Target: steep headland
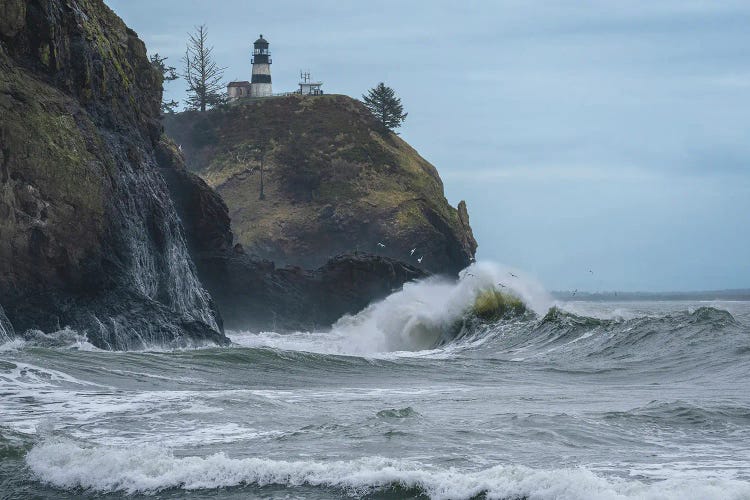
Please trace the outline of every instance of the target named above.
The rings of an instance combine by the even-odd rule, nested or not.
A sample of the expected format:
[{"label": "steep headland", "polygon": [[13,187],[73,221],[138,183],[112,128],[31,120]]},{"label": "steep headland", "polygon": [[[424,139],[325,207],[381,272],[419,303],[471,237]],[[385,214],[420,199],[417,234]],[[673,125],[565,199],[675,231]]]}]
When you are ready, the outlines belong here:
[{"label": "steep headland", "polygon": [[85,334],[98,347],[117,349],[136,348],[149,344],[184,345],[193,341],[226,342],[211,304],[196,275],[177,216],[165,184],[156,167],[154,152],[161,135],[160,114],[161,76],[149,65],[144,44],[101,0],[0,0],[0,302],[16,332],[34,329],[50,332],[68,325]]},{"label": "steep headland", "polygon": [[201,179],[184,168],[183,158],[172,142],[164,139],[157,150],[161,173],[167,182],[185,231],[188,247],[202,282],[211,295],[221,313],[226,327],[232,329],[272,330],[276,332],[294,330],[308,330],[328,327],[344,315],[358,313],[373,301],[384,298],[407,282],[427,276],[422,270],[388,257],[360,253],[335,256],[318,269],[308,270],[293,266],[279,268],[272,262],[247,255],[240,244],[234,243],[227,206],[218,194]]},{"label": "steep headland", "polygon": [[[448,205],[436,170],[396,135],[381,129],[359,102],[343,96],[273,98],[212,111],[171,116],[166,125],[183,145],[192,173],[185,168],[183,154],[163,133],[160,121],[161,75],[150,66],[143,42],[100,0],[0,0],[0,338],[22,335],[31,339],[69,326],[103,349],[136,349],[151,345],[182,346],[205,342],[226,343],[220,311],[231,328],[303,329],[328,326],[344,314],[354,313],[427,272],[454,273],[470,262],[476,248],[463,202],[457,210]],[[265,198],[259,199],[261,157],[263,165]]]},{"label": "steep headland", "polygon": [[433,273],[455,274],[470,263],[476,249],[465,204],[461,202],[457,209],[450,206],[444,196],[443,185],[436,169],[396,134],[383,129],[360,101],[339,94],[312,97],[292,96],[244,101],[239,104],[203,113],[189,112],[166,116],[164,129],[183,149],[189,170],[197,174],[219,193],[228,206],[232,229],[248,254],[280,263],[312,268],[322,265],[336,254],[365,252],[399,260]]}]

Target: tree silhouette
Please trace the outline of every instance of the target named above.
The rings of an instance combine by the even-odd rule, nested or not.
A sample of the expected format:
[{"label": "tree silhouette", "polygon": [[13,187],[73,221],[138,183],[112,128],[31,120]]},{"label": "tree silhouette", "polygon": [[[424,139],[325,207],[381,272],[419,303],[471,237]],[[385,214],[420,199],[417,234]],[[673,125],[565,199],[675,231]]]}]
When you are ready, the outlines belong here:
[{"label": "tree silhouette", "polygon": [[[173,81],[180,78],[176,72],[176,68],[171,66],[167,66],[165,62],[168,58],[166,57],[162,57],[157,53],[156,53],[150,57],[150,61],[153,67],[161,73],[162,77],[162,94],[164,90],[164,83]],[[169,101],[162,99],[161,109],[162,113],[173,113],[179,104],[177,100],[169,100]]]},{"label": "tree silhouette", "polygon": [[226,68],[219,67],[212,57],[213,47],[207,46],[207,30],[205,25],[199,25],[194,34],[189,34],[189,40],[183,60],[185,67],[185,72],[183,76],[187,82],[188,88],[188,94],[187,103],[189,108],[205,111],[208,107],[212,107],[225,102],[223,77],[223,73]]},{"label": "tree silhouette", "polygon": [[400,127],[408,113],[404,113],[400,98],[396,97],[394,90],[381,82],[374,88],[369,90],[368,94],[363,96],[363,101],[365,105],[381,123],[385,127],[390,130]]}]

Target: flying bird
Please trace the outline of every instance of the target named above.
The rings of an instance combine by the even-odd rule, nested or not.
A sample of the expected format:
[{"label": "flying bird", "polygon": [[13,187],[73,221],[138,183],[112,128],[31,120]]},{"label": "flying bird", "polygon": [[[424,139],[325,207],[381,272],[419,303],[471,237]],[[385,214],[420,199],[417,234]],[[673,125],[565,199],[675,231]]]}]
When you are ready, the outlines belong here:
[{"label": "flying bird", "polygon": [[385,248],[385,245],[383,243],[379,242],[377,244],[378,247]]},{"label": "flying bird", "polygon": [[519,277],[511,272],[509,272],[509,275],[515,278],[517,278]]},{"label": "flying bird", "polygon": [[410,256],[413,256],[414,252],[415,254],[416,248],[413,248],[410,252]]},{"label": "flying bird", "polygon": [[423,260],[423,256],[422,256],[418,258],[417,261],[417,262],[421,264],[422,260]]},{"label": "flying bird", "polygon": [[592,274],[594,274],[592,270],[587,271]]},{"label": "flying bird", "polygon": [[498,283],[499,286],[503,288],[506,288],[507,286],[501,283]]},{"label": "flying bird", "polygon": [[572,293],[572,297],[574,297],[576,295],[577,291],[577,289]]}]

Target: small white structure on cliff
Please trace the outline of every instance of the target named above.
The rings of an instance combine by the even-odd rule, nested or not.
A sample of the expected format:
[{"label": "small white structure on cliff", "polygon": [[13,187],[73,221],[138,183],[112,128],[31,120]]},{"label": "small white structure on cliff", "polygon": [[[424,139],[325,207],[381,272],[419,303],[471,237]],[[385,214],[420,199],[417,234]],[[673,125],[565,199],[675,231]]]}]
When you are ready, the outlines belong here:
[{"label": "small white structure on cliff", "polygon": [[230,82],[227,87],[227,93],[230,100],[234,100],[250,96],[251,87],[251,83],[247,81],[237,81],[233,82]]},{"label": "small white structure on cliff", "polygon": [[236,100],[245,97],[267,97],[272,95],[272,84],[270,66],[272,62],[269,49],[269,43],[261,34],[255,42],[251,60],[252,66],[251,82],[243,81],[230,82],[227,87],[228,96],[230,100]]},{"label": "small white structure on cliff", "polygon": [[321,88],[323,82],[315,82],[311,81],[311,77],[309,72],[300,72],[300,78],[299,89],[298,93],[302,95],[322,95],[323,91]]}]

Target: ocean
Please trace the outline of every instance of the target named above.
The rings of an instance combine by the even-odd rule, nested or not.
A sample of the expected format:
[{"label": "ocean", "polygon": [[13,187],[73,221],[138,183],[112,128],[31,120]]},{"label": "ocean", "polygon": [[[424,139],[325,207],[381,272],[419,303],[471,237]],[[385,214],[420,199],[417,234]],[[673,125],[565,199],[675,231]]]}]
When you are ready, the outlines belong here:
[{"label": "ocean", "polygon": [[[458,283],[433,279],[411,284],[357,315],[341,319],[330,331],[283,334],[271,332],[229,332],[232,347],[166,351],[157,346],[140,352],[108,352],[95,349],[77,332],[65,330],[0,345],[0,499],[50,498],[281,499],[306,498],[567,499],[750,499],[750,301],[555,301],[535,280],[497,265],[481,263],[467,269]],[[479,289],[501,285],[519,295],[534,313],[455,329]]]}]

